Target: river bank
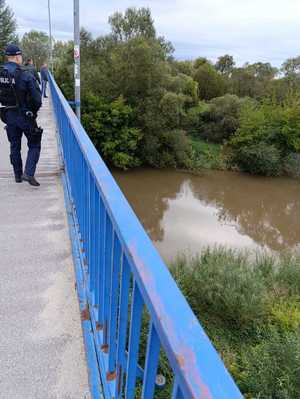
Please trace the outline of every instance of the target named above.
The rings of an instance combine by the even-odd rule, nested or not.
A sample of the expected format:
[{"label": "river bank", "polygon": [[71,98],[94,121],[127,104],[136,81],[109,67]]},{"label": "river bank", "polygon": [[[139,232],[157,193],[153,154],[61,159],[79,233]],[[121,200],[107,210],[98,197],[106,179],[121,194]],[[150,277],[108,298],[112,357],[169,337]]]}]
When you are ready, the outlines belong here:
[{"label": "river bank", "polygon": [[197,256],[189,257],[181,254],[171,266],[171,272],[222,358],[246,398],[296,399],[300,397],[300,263],[300,258],[295,256],[283,256],[278,259],[259,254],[253,262],[245,253],[220,248],[215,250],[207,249]]}]

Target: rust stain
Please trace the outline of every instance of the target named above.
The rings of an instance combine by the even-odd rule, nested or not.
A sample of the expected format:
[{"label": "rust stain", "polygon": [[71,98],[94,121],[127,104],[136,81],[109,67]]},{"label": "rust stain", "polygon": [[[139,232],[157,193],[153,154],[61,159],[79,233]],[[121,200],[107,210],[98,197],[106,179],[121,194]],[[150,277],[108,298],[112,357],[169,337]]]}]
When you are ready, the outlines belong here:
[{"label": "rust stain", "polygon": [[88,305],[87,304],[85,309],[81,311],[81,320],[84,321],[90,320],[90,313]]},{"label": "rust stain", "polygon": [[98,322],[96,322],[96,330],[98,331],[102,331],[103,329],[103,325]]},{"label": "rust stain", "polygon": [[101,346],[101,350],[105,353],[109,353],[108,352],[109,347],[108,344],[104,344]]},{"label": "rust stain", "polygon": [[119,365],[118,381],[118,387],[117,385],[118,392],[118,396],[120,395],[121,387],[122,371],[122,367],[123,366]]},{"label": "rust stain", "polygon": [[115,371],[111,373],[109,372],[107,372],[106,377],[107,381],[114,381],[116,378],[116,374],[117,376],[116,369]]},{"label": "rust stain", "polygon": [[[193,399],[213,399],[212,395],[209,389],[203,381],[199,368],[197,366],[197,360],[194,351],[189,346],[183,347],[182,342],[176,333],[172,319],[167,315],[159,293],[157,292],[156,283],[150,273],[149,268],[138,255],[137,247],[134,241],[129,247],[133,260],[137,265],[141,276],[144,283],[147,284],[147,292],[151,291],[152,302],[156,310],[159,322],[160,322],[164,330],[169,332],[169,342],[173,342],[171,346],[175,349],[175,348],[179,349],[178,353],[176,357],[178,364],[181,369],[183,374],[189,383]],[[190,324],[192,325],[196,322],[194,317]]]},{"label": "rust stain", "polygon": [[203,381],[200,374],[199,370],[195,367],[196,363],[196,358],[195,353],[190,349],[192,348],[186,347],[188,348],[183,348],[182,355],[184,358],[189,359],[189,364],[187,365],[187,369],[185,370],[185,374],[189,375],[197,386],[199,390],[199,394],[200,394],[199,398],[204,399],[213,399],[213,397],[208,387]]}]

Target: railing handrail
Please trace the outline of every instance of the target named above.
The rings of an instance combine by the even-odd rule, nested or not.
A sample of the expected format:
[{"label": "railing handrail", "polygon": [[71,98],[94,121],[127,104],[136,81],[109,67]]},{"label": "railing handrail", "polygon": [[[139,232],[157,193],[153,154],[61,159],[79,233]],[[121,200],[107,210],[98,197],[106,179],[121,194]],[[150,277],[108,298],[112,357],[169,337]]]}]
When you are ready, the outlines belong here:
[{"label": "railing handrail", "polygon": [[184,398],[204,398],[233,399],[242,398],[241,394],[206,334],[148,236],[87,134],[75,115],[52,76],[50,76],[50,82],[66,114],[70,125],[91,173],[95,179],[97,187],[101,194],[116,231],[125,251],[144,300],[152,319],[171,366],[175,374]]}]

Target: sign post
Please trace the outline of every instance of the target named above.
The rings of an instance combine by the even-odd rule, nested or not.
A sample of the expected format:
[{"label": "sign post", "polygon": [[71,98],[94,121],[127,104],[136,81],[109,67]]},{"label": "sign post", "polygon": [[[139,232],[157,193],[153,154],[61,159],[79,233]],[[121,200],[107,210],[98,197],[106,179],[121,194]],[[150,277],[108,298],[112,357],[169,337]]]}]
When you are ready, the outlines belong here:
[{"label": "sign post", "polygon": [[80,90],[81,92],[80,71],[80,29],[79,6],[79,0],[74,0],[74,77],[75,95],[76,115],[80,121],[81,115],[81,109],[80,105],[81,99]]},{"label": "sign post", "polygon": [[50,1],[51,0],[48,0],[48,11],[49,29],[49,50],[50,66],[52,74],[53,74],[53,47],[52,30],[51,14]]}]

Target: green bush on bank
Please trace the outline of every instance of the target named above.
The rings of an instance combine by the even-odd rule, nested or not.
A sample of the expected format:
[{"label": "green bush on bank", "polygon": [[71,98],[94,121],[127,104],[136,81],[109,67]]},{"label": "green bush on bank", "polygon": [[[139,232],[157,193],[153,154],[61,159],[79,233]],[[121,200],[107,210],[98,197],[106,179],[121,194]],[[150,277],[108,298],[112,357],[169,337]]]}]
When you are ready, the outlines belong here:
[{"label": "green bush on bank", "polygon": [[278,261],[266,255],[257,256],[255,260],[250,260],[248,254],[222,249],[206,249],[197,257],[180,256],[171,268],[174,277],[213,342],[246,398],[283,399],[296,399],[300,397],[300,259],[296,257],[283,257]]},{"label": "green bush on bank", "polygon": [[199,139],[192,136],[191,139],[192,152],[191,161],[191,165],[190,169],[196,170],[207,169],[215,169],[222,170],[226,169],[226,160],[222,152],[222,146],[219,144],[211,143],[203,140],[199,140]]},{"label": "green bush on bank", "polygon": [[132,126],[133,120],[133,111],[131,107],[125,104],[124,98],[120,97],[116,100],[112,102],[108,102],[101,98],[88,93],[83,99],[82,105],[83,110],[82,121],[87,130],[90,132],[90,136],[93,142],[105,160],[120,168],[125,169],[140,165],[140,159],[137,151],[138,145],[142,138],[140,130]]},{"label": "green bush on bank", "polygon": [[278,103],[274,101],[266,100],[261,103],[248,103],[243,107],[240,118],[240,126],[228,144],[232,152],[231,157],[232,163],[237,165],[241,170],[255,174],[274,176],[281,174],[298,175],[299,171],[300,129],[300,98],[295,94],[287,97],[283,103]]}]

